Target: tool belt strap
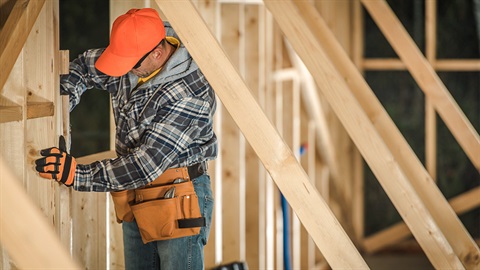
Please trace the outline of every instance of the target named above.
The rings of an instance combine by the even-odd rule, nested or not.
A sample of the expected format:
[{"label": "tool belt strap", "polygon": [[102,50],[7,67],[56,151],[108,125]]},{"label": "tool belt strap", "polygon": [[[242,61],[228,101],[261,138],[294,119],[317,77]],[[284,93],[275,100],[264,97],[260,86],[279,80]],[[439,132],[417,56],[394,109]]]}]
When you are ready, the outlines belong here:
[{"label": "tool belt strap", "polygon": [[180,179],[191,180],[196,178],[204,174],[207,170],[207,162],[201,162],[188,167],[171,168],[167,170],[156,179],[152,182],[141,188],[148,188],[161,185],[170,184],[174,180],[180,178]]}]

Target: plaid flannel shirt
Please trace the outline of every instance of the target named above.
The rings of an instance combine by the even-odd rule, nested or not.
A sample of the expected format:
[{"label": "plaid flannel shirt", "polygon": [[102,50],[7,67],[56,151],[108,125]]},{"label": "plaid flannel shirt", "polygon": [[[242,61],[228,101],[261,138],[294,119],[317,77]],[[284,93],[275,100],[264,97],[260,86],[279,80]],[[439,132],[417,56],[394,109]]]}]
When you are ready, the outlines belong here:
[{"label": "plaid flannel shirt", "polygon": [[[110,77],[95,69],[94,64],[104,49],[95,49],[87,51],[70,63],[70,74],[61,77],[61,93],[70,95],[70,107],[71,111],[79,102],[81,94],[92,87],[110,92],[116,125],[116,148],[117,158],[99,161],[89,164],[78,164],[75,175],[74,188],[80,191],[112,191],[139,188],[154,180],[168,168],[188,166],[204,161],[214,159],[217,154],[217,140],[213,130],[213,116],[216,107],[215,96],[211,87],[182,44],[156,76],[135,89],[138,79],[134,74],[130,73],[120,77]],[[175,35],[170,26],[166,23],[167,36]]]}]

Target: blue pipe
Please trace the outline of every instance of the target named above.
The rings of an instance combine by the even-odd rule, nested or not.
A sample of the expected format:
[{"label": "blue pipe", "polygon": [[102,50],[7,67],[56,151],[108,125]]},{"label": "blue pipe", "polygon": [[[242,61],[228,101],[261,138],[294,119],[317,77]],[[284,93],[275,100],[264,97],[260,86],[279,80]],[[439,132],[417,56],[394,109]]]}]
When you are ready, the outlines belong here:
[{"label": "blue pipe", "polygon": [[[287,270],[291,270],[291,262],[290,239],[290,233],[289,235],[290,230],[290,226],[289,221],[290,221],[289,214],[289,206],[287,201],[283,195],[284,194],[280,193],[281,197],[281,202],[283,222],[283,253],[284,269]],[[299,153],[301,157],[308,149],[308,144],[305,143],[300,146]]]},{"label": "blue pipe", "polygon": [[290,229],[289,220],[290,222],[289,213],[289,206],[287,201],[283,195],[282,193],[281,196],[281,202],[283,217],[283,253],[284,269],[286,270],[290,270],[291,268],[290,251],[290,240],[289,233]]}]

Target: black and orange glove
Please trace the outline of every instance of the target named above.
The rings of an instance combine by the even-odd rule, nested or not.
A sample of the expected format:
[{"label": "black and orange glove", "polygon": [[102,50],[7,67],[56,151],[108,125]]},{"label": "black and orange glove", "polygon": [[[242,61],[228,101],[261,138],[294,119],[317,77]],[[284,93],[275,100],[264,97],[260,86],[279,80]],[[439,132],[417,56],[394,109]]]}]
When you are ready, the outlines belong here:
[{"label": "black and orange glove", "polygon": [[35,161],[36,165],[36,169],[41,177],[48,179],[53,179],[57,181],[62,183],[67,186],[72,186],[74,182],[74,179],[76,167],[77,164],[75,158],[70,155],[66,152],[66,145],[64,137],[60,136],[59,148],[53,147],[46,149],[41,150],[40,153],[43,157]]}]

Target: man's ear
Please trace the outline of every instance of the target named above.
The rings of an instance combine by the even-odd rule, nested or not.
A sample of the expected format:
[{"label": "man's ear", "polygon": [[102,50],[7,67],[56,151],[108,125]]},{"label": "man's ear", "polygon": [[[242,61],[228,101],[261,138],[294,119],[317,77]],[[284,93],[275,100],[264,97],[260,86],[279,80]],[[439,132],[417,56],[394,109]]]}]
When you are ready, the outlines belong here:
[{"label": "man's ear", "polygon": [[156,60],[160,59],[165,52],[164,48],[161,47],[163,46],[160,46],[156,47],[152,53],[152,55]]}]

